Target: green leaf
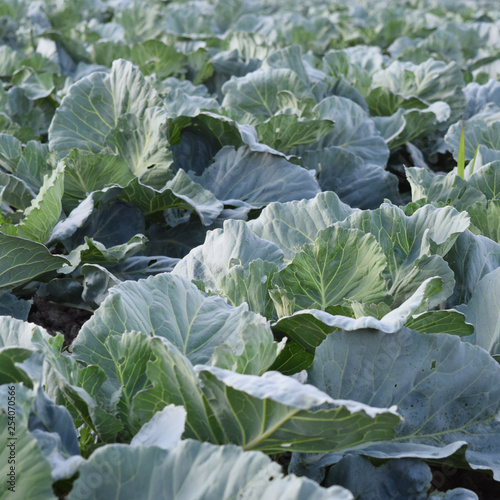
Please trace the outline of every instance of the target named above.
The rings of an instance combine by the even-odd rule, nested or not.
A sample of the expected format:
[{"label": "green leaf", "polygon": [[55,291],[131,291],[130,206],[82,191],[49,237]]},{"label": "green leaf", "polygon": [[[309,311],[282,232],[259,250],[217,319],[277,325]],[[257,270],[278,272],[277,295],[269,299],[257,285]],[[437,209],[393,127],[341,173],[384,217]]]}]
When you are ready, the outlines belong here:
[{"label": "green leaf", "polygon": [[496,200],[500,199],[500,161],[493,161],[483,166],[474,173],[470,178],[470,184],[485,194],[487,200]]},{"label": "green leaf", "polygon": [[[252,375],[242,375],[216,367],[198,366],[197,369],[207,400],[219,422],[224,423],[223,429],[226,439],[241,446],[246,450],[259,450],[269,453],[278,453],[282,451],[319,452],[327,450],[339,450],[363,442],[382,439],[393,434],[393,426],[398,423],[399,419],[394,407],[387,409],[373,408],[348,400],[335,401],[311,385],[301,383],[293,378],[285,376],[277,372],[268,372],[260,377]],[[329,403],[328,409],[313,411],[313,408]]]},{"label": "green leaf", "polygon": [[158,78],[163,79],[177,72],[182,68],[185,58],[184,54],[178,52],[171,46],[166,45],[160,41],[151,39],[143,42],[132,47],[131,57],[133,62],[137,64],[144,75],[155,73]]},{"label": "green leaf", "polygon": [[336,222],[344,219],[356,210],[341,202],[334,192],[318,193],[315,198],[308,200],[294,201],[286,203],[272,203],[263,210],[258,218],[247,223],[252,231],[259,237],[272,242],[279,246],[284,253],[286,259],[293,259],[299,246],[314,242],[318,232]]},{"label": "green leaf", "polygon": [[77,206],[78,201],[85,198],[94,191],[101,190],[108,186],[115,184],[124,186],[134,177],[128,166],[127,162],[116,155],[104,154],[88,154],[74,148],[64,160],[66,166],[65,173],[64,198],[63,200],[64,206],[72,209]]},{"label": "green leaf", "polygon": [[275,283],[293,293],[297,309],[317,308],[323,310],[332,305],[343,305],[349,300],[357,300],[361,302],[380,302],[388,297],[385,280],[382,275],[387,265],[387,261],[382,249],[374,237],[357,230],[351,230],[333,226],[319,232],[314,242],[303,246],[290,264],[275,277]]},{"label": "green leaf", "polygon": [[327,135],[334,127],[333,121],[327,120],[307,120],[299,121],[299,117],[295,114],[289,115],[282,114],[273,116],[265,122],[257,125],[256,130],[259,136],[259,141],[264,143],[277,150],[282,152],[286,152],[315,143]]},{"label": "green leaf", "polygon": [[464,180],[453,172],[443,175],[436,175],[422,168],[406,168],[406,175],[411,187],[412,193],[412,200],[415,202],[422,199],[427,203],[439,203],[450,204],[460,211],[466,210],[473,204],[477,202],[485,202],[486,198],[482,192],[472,186],[471,183]]},{"label": "green leaf", "polygon": [[445,452],[448,457],[466,442],[465,459],[473,469],[491,469],[497,478],[500,472],[500,458],[497,445],[499,428],[498,413],[500,409],[499,389],[500,367],[487,352],[469,344],[456,336],[447,334],[423,335],[404,328],[396,334],[388,334],[371,330],[359,330],[355,332],[338,332],[328,337],[318,349],[308,380],[335,398],[349,398],[382,408],[395,404],[405,420],[398,428],[395,439],[366,447],[358,451],[364,455],[386,458],[400,456],[430,458]]},{"label": "green leaf", "polygon": [[248,364],[247,369],[262,372],[275,360],[275,349],[272,334],[264,318],[256,314],[249,312],[246,305],[242,305],[237,308],[227,305],[220,297],[208,297],[197,289],[197,287],[180,276],[165,273],[137,282],[124,282],[111,289],[109,294],[90,320],[84,325],[73,345],[76,358],[87,364],[98,364],[109,374],[116,369],[107,348],[103,345],[106,339],[111,333],[115,334],[136,331],[153,336],[166,338],[194,363],[209,363],[217,347],[224,344],[230,347],[237,356],[242,355],[246,349],[252,349],[252,336],[246,335],[246,331],[253,332],[254,341],[264,347],[259,350],[259,355],[264,352],[269,353],[262,357],[262,365]]},{"label": "green leaf", "polygon": [[476,203],[468,207],[467,211],[470,216],[472,224],[479,230],[482,235],[487,237],[500,244],[500,199],[494,199],[496,200],[491,200],[486,203]]},{"label": "green leaf", "polygon": [[250,311],[258,313],[270,319],[273,313],[273,303],[268,291],[271,287],[272,279],[278,269],[277,263],[265,261],[261,259],[257,259],[250,262],[247,268],[241,265],[237,265],[230,268],[227,274],[222,274],[219,279],[217,284],[217,288],[222,295],[227,298],[232,305],[238,306],[245,302],[247,303]]},{"label": "green leaf", "polygon": [[317,150],[309,150],[302,153],[304,163],[311,168],[317,168],[319,172],[319,183],[322,191],[334,191],[343,202],[353,207],[360,208],[378,208],[383,201],[389,199],[397,204],[399,198],[397,177],[380,166],[370,161],[366,161],[346,148],[333,146]]},{"label": "green leaf", "polygon": [[42,186],[36,198],[32,200],[31,205],[24,212],[24,217],[20,224],[15,227],[18,236],[42,243],[46,242],[53,228],[59,219],[62,211],[62,200],[64,185],[64,174],[65,166],[63,162],[60,162],[50,175],[46,175]]},{"label": "green leaf", "polygon": [[217,199],[224,201],[226,205],[244,206],[260,208],[272,202],[284,202],[312,198],[320,192],[318,184],[311,172],[290,162],[284,158],[267,152],[252,151],[247,145],[236,149],[226,145],[215,156],[214,163],[204,170],[201,176],[192,176],[195,181],[214,194]]},{"label": "green leaf", "polygon": [[500,266],[500,245],[488,238],[481,235],[475,235],[467,230],[459,236],[449,253],[446,255],[446,259],[455,276],[456,284],[452,295],[448,301],[448,307],[453,307],[459,304],[467,303],[470,299],[474,290],[481,278]]},{"label": "green leaf", "polygon": [[39,243],[19,237],[7,235],[0,232],[0,290],[5,291],[16,287],[28,282],[42,274],[59,269],[64,265],[69,263],[66,259],[60,256],[51,254],[45,246]]},{"label": "green leaf", "polygon": [[223,204],[209,191],[203,188],[198,184],[189,178],[183,170],[179,170],[173,179],[167,182],[165,186],[158,191],[153,188],[143,184],[137,179],[133,179],[121,192],[120,199],[130,202],[137,206],[146,216],[156,212],[171,209],[194,210],[199,216],[203,224],[208,226],[214,221],[223,209]]},{"label": "green leaf", "polygon": [[4,187],[2,195],[2,201],[17,209],[23,210],[29,207],[36,195],[30,187],[20,178],[11,174],[5,173],[0,171],[0,185]]},{"label": "green leaf", "polygon": [[365,328],[372,329],[394,334],[400,330],[416,311],[422,308],[426,308],[430,298],[440,292],[442,279],[435,277],[425,280],[411,297],[394,310],[388,312],[380,319],[370,315],[366,315],[354,318],[343,315],[313,309],[299,311],[292,315],[282,317],[272,325],[273,331],[291,338],[309,352],[314,353],[315,349],[324,341],[326,336],[339,330],[354,331]]},{"label": "green leaf", "polygon": [[24,89],[26,97],[31,100],[41,99],[49,96],[55,89],[53,74],[47,73],[38,73],[31,68],[27,67],[22,67],[13,74],[12,79],[12,84],[20,87]]},{"label": "green leaf", "polygon": [[[67,500],[99,499],[103,494],[107,497],[120,498],[126,487],[126,494],[138,498],[145,495],[154,498],[174,497],[179,500],[198,500],[211,497],[221,499],[226,499],[239,497],[243,500],[250,500],[256,498],[272,498],[278,500],[351,500],[352,496],[347,490],[336,486],[325,489],[309,479],[294,476],[283,477],[279,466],[263,453],[243,451],[235,445],[217,446],[192,440],[184,440],[173,450],[165,450],[155,446],[130,447],[118,444],[106,446],[94,452],[86,464],[82,466],[80,474]],[[100,481],[90,481],[97,477]]]},{"label": "green leaf", "polygon": [[120,59],[114,62],[110,74],[95,72],[77,81],[70,89],[57,110],[49,130],[49,143],[51,149],[65,156],[73,147],[89,153],[101,153],[105,147],[109,147],[128,163],[130,169],[138,178],[145,174],[149,166],[156,165],[156,170],[169,167],[171,160],[167,150],[168,142],[161,130],[167,119],[166,113],[161,109],[162,103],[154,88],[146,81],[140,71],[129,62]]},{"label": "green leaf", "polygon": [[467,321],[474,325],[474,334],[464,338],[464,340],[474,345],[478,345],[493,355],[500,354],[500,288],[499,284],[500,268],[497,268],[484,276],[477,285],[467,305],[458,306],[458,309],[465,314]]},{"label": "green leaf", "polygon": [[408,218],[402,210],[394,206],[384,204],[381,208],[371,211],[364,211],[353,214],[337,224],[344,227],[357,228],[374,235],[387,256],[388,266],[389,293],[395,298],[395,305],[401,304],[428,278],[439,275],[443,281],[443,290],[428,303],[431,309],[451,295],[453,288],[453,274],[442,257],[450,250],[460,233],[466,230],[469,224],[468,216],[464,213],[458,213],[453,207],[436,208],[428,204],[416,211]]},{"label": "green leaf", "polygon": [[244,221],[226,220],[222,229],[216,229],[207,233],[204,244],[195,248],[177,264],[172,274],[182,276],[191,281],[203,281],[207,290],[217,291],[224,276],[228,275],[233,267],[240,266],[247,270],[250,263],[258,259],[280,265],[283,259],[283,252],[273,243],[260,238],[255,235]]},{"label": "green leaf", "polygon": [[454,310],[442,310],[438,311],[428,311],[414,316],[407,321],[405,325],[406,327],[421,333],[446,333],[461,336],[459,337],[470,335],[474,333],[474,328],[471,323],[466,322],[466,318],[464,314]]},{"label": "green leaf", "polygon": [[283,349],[278,356],[275,362],[271,367],[270,370],[274,370],[286,375],[292,375],[303,370],[307,370],[311,365],[315,356],[304,349],[297,343],[292,341],[288,341]]},{"label": "green leaf", "polygon": [[330,96],[321,101],[313,110],[318,118],[332,120],[335,124],[335,129],[318,142],[316,146],[309,149],[318,149],[331,146],[342,147],[355,154],[368,163],[385,167],[389,157],[389,151],[384,140],[380,135],[373,121],[361,107],[349,99],[337,96]]},{"label": "green leaf", "polygon": [[272,117],[280,108],[280,94],[287,92],[291,93],[299,100],[313,99],[313,96],[307,85],[303,83],[294,71],[285,68],[277,69],[260,69],[241,77],[233,77],[221,87],[224,95],[222,106],[228,109],[238,117],[242,118],[248,113],[253,115],[256,120],[263,121]]}]

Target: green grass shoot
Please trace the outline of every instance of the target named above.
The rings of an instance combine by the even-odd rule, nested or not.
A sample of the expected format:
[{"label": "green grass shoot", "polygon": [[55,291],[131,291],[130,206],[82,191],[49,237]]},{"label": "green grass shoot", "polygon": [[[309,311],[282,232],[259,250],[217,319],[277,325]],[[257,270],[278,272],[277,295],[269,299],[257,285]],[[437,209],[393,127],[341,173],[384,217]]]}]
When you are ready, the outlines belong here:
[{"label": "green grass shoot", "polygon": [[465,167],[465,135],[464,131],[465,127],[465,123],[462,119],[462,126],[459,146],[457,164],[457,175],[464,179]]}]

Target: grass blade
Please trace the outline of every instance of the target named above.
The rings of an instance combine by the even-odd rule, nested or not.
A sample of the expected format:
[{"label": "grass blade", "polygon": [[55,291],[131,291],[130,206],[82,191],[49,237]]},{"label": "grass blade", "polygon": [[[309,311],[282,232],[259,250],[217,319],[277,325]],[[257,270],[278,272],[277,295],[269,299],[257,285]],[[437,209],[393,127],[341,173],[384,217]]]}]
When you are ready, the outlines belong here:
[{"label": "grass blade", "polygon": [[465,136],[464,132],[465,124],[464,120],[462,120],[462,126],[459,146],[457,164],[457,174],[464,180],[465,160]]}]

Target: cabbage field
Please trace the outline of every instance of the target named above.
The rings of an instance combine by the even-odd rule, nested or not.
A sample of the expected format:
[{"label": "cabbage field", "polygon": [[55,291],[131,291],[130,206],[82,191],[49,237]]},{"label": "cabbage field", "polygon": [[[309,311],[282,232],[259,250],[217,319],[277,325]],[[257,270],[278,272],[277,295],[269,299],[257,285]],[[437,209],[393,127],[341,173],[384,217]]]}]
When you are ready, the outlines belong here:
[{"label": "cabbage field", "polygon": [[325,0],[193,0],[0,0],[0,500],[154,500],[498,500],[500,496],[500,5],[494,0]]}]

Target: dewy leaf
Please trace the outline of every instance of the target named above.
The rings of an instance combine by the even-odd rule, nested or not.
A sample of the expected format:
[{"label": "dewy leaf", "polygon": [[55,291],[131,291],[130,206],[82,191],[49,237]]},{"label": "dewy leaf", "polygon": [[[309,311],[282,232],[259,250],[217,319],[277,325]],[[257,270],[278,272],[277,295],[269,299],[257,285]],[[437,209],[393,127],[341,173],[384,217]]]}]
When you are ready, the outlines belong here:
[{"label": "dewy leaf", "polygon": [[218,446],[193,440],[184,440],[175,448],[167,451],[155,446],[130,447],[118,444],[106,446],[94,452],[88,461],[81,469],[79,478],[75,482],[67,500],[96,500],[102,496],[118,498],[125,490],[130,497],[167,498],[175,498],[179,500],[227,499],[256,500],[261,497],[276,500],[353,500],[352,495],[346,490],[337,486],[325,489],[306,478],[300,478],[295,476],[283,477],[280,467],[264,454],[259,452],[245,451],[234,445]]},{"label": "dewy leaf", "polygon": [[473,344],[478,345],[484,349],[492,355],[500,354],[500,267],[485,275],[478,283],[467,305],[459,306],[458,309],[465,314],[467,321],[474,325],[474,334],[463,339]]},{"label": "dewy leaf", "polygon": [[251,221],[247,224],[255,234],[261,238],[268,240],[279,246],[284,253],[286,259],[292,259],[297,252],[297,248],[306,243],[312,243],[320,231],[336,222],[344,219],[356,210],[341,202],[334,192],[319,193],[315,198],[308,200],[295,201],[286,203],[272,203],[263,210],[258,218]]},{"label": "dewy leaf", "polygon": [[70,89],[57,110],[49,130],[49,148],[65,156],[73,147],[89,153],[101,153],[106,146],[110,147],[127,162],[131,171],[138,177],[142,176],[152,164],[162,168],[170,164],[169,154],[166,149],[168,142],[161,129],[168,117],[161,108],[162,102],[155,90],[132,63],[120,59],[113,62],[111,73],[95,72],[77,81]]},{"label": "dewy leaf", "polygon": [[207,290],[217,290],[222,276],[228,275],[233,266],[242,266],[246,269],[251,262],[259,259],[280,265],[283,259],[283,252],[273,243],[257,237],[250,229],[248,224],[243,221],[233,220],[226,220],[222,229],[216,229],[207,233],[204,244],[195,248],[177,264],[172,274],[182,276],[189,280],[202,280]]},{"label": "dewy leaf", "polygon": [[201,176],[193,176],[194,180],[213,193],[217,199],[224,201],[228,205],[242,201],[256,208],[260,208],[272,202],[285,202],[300,199],[314,198],[320,191],[318,184],[311,172],[297,165],[291,163],[284,158],[270,153],[254,152],[247,146],[236,149],[226,146],[219,151],[215,157],[214,163],[205,170]]},{"label": "dewy leaf", "polygon": [[[394,407],[385,409],[371,407],[352,401],[331,399],[324,393],[311,386],[276,372],[268,372],[260,377],[240,374],[219,368],[200,365],[195,368],[203,385],[203,391],[216,418],[222,424],[225,440],[240,445],[246,450],[260,450],[269,453],[278,453],[284,451],[319,452],[323,450],[338,450],[364,442],[383,439],[393,434],[393,426],[398,424],[399,418]],[[315,411],[312,409],[326,403],[329,408]]]},{"label": "dewy leaf", "polygon": [[[318,349],[308,380],[334,398],[348,398],[381,408],[396,404],[405,421],[398,427],[396,438],[385,443],[371,445],[357,453],[381,458],[395,456],[430,458],[448,445],[466,445],[465,458],[472,468],[492,470],[496,479],[500,476],[499,432],[500,426],[498,415],[500,408],[500,366],[488,353],[454,336],[445,334],[425,335],[404,328],[395,335],[365,330],[353,332],[340,331],[328,337]],[[426,452],[420,445],[428,446]]]},{"label": "dewy leaf", "polygon": [[[273,338],[265,319],[256,314],[249,312],[246,305],[242,305],[237,308],[227,305],[220,297],[208,297],[198,290],[196,286],[179,276],[165,273],[136,282],[124,282],[111,289],[109,294],[90,320],[82,328],[77,339],[73,344],[76,358],[88,364],[96,364],[104,368],[107,373],[113,372],[115,368],[104,342],[108,335],[136,331],[153,336],[158,336],[166,338],[194,363],[207,363],[211,361],[215,349],[222,344],[230,346],[237,355],[241,354],[247,347],[251,349],[251,340],[245,334],[246,330],[254,331],[255,342],[262,343],[269,354],[261,363],[270,365],[274,361],[273,352]],[[264,371],[267,366],[258,366],[258,371]],[[263,334],[256,335],[261,329]],[[251,364],[249,370],[255,365]]]},{"label": "dewy leaf", "polygon": [[21,285],[44,273],[57,270],[69,262],[61,256],[51,254],[45,246],[39,243],[19,237],[7,235],[0,232],[0,290],[5,291]]},{"label": "dewy leaf", "polygon": [[297,309],[306,309],[315,308],[323,310],[332,305],[344,305],[346,300],[356,300],[367,303],[383,301],[388,295],[385,281],[382,274],[387,265],[386,256],[374,236],[355,230],[333,226],[319,232],[313,243],[304,245],[294,258],[292,262],[275,277],[275,283],[293,293]]},{"label": "dewy leaf", "polygon": [[391,205],[384,204],[379,209],[355,213],[342,222],[337,223],[341,226],[360,229],[366,232],[371,232],[377,239],[387,257],[388,265],[389,292],[395,299],[395,304],[399,305],[411,295],[425,279],[438,275],[443,279],[443,290],[428,303],[431,309],[451,295],[453,287],[453,274],[442,257],[450,250],[458,236],[469,227],[469,217],[464,213],[458,213],[453,207],[437,208],[427,205],[417,210],[408,218],[401,209]]}]

